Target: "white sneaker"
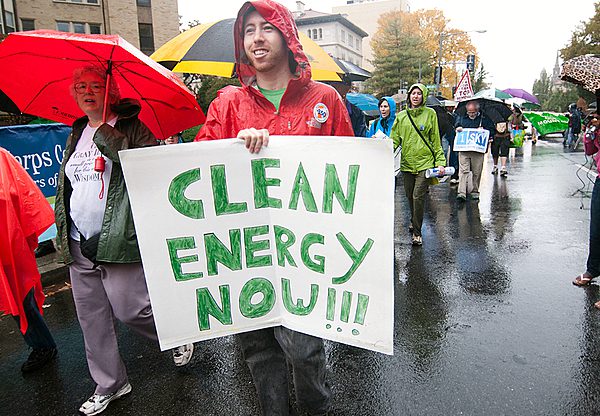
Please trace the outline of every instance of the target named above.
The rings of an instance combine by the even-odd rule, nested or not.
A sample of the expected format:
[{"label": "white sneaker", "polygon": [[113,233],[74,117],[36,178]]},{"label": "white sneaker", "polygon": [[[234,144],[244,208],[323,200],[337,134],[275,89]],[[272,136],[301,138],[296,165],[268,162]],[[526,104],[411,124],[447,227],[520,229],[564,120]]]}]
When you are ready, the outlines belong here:
[{"label": "white sneaker", "polygon": [[192,357],[194,349],[194,343],[183,345],[176,348],[172,349],[173,359],[176,366],[184,366],[189,363]]},{"label": "white sneaker", "polygon": [[90,416],[96,415],[104,411],[110,402],[119,398],[131,392],[132,388],[130,384],[131,383],[127,383],[116,392],[104,395],[96,394],[90,397],[87,401],[83,403],[79,409],[79,413]]}]

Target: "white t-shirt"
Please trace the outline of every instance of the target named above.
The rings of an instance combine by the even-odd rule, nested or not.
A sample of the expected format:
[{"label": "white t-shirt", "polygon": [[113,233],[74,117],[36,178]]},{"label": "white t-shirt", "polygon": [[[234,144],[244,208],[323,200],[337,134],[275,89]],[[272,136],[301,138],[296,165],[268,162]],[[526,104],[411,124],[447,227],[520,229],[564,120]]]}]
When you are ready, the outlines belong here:
[{"label": "white t-shirt", "polygon": [[[93,139],[97,129],[88,125],[84,129],[73,153],[66,164],[65,173],[71,183],[73,190],[70,201],[70,216],[72,220],[70,237],[76,241],[80,240],[79,232],[87,239],[100,232],[104,215],[113,162],[101,154]],[[103,157],[105,162],[105,172],[98,172],[94,171],[95,161],[97,157]],[[116,123],[117,116],[107,122],[113,127]]]}]

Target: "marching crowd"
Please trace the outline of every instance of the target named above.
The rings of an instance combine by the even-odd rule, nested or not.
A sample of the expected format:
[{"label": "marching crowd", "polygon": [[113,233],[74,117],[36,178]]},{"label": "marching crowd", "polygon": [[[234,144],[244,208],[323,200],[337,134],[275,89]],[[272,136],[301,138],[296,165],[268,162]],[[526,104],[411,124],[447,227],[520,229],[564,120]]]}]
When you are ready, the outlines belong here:
[{"label": "marching crowd", "polygon": [[[60,171],[54,213],[32,180],[9,153],[0,148],[0,201],[4,218],[0,219],[2,277],[12,289],[12,298],[0,297],[0,310],[15,316],[19,328],[32,352],[22,367],[23,372],[36,370],[57,357],[57,346],[41,315],[44,297],[34,255],[38,237],[54,220],[57,225],[57,242],[64,262],[68,265],[78,319],[82,329],[89,372],[96,385],[95,391],[78,409],[82,415],[95,415],[103,412],[112,401],[133,391],[116,341],[115,318],[149,339],[156,340],[157,336],[128,197],[118,154],[120,150],[156,145],[156,138],[139,119],[140,104],[133,100],[121,98],[118,85],[100,68],[86,65],[73,74],[71,93],[85,116],[74,122]],[[292,14],[283,6],[271,0],[247,1],[239,11],[234,28],[237,69],[241,87],[225,87],[210,105],[205,123],[198,133],[196,141],[238,137],[252,154],[268,144],[270,135],[360,136],[392,139],[395,147],[402,147],[400,166],[404,188],[410,206],[412,245],[422,245],[422,225],[428,187],[437,179],[426,176],[426,170],[436,168],[443,177],[448,165],[457,170],[450,182],[458,184],[457,197],[458,201],[478,200],[484,153],[473,151],[453,152],[455,135],[465,129],[484,129],[488,131],[494,163],[493,174],[507,175],[507,159],[512,130],[522,130],[523,119],[518,108],[504,123],[494,123],[482,112],[478,101],[467,102],[465,115],[452,115],[453,127],[440,135],[437,112],[425,105],[428,92],[423,84],[415,84],[409,88],[407,106],[396,114],[396,104],[391,97],[382,97],[379,103],[380,115],[368,128],[334,88],[311,80],[311,68],[300,44]],[[279,326],[240,334],[238,339],[254,382],[263,415],[286,415],[289,411],[288,365],[292,367],[294,387],[298,403],[311,415],[327,414],[330,409],[331,390],[326,379],[326,358],[322,339]],[[584,285],[600,273],[600,225],[595,227],[587,272],[578,277],[577,284]],[[187,365],[193,353],[193,343],[172,350],[175,365]],[[597,182],[592,200],[592,224],[600,223],[600,199]],[[319,104],[328,109],[327,117],[317,118],[313,110]],[[448,160],[443,149],[442,135],[449,144]],[[176,143],[181,139],[173,136],[166,143]],[[586,151],[597,153],[586,141]]]}]

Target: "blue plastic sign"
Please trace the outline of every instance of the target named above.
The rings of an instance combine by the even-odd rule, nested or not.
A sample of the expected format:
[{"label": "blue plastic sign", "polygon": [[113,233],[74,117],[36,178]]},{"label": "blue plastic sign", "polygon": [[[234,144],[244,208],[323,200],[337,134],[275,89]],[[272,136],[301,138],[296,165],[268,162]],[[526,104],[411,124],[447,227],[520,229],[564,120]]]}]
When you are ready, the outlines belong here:
[{"label": "blue plastic sign", "polygon": [[480,129],[464,128],[461,132],[457,132],[453,148],[454,151],[472,151],[482,153],[486,153],[489,139],[489,131],[485,129]]}]

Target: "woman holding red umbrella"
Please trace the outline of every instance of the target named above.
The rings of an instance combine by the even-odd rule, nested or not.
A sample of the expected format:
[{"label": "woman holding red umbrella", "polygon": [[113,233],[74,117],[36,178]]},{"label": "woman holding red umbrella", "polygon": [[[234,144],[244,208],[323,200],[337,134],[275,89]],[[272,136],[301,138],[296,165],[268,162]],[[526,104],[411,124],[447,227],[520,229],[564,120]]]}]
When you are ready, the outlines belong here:
[{"label": "woman holding red umbrella", "polygon": [[[78,317],[83,332],[89,371],[97,385],[94,394],[78,409],[82,414],[93,415],[103,412],[111,401],[129,393],[131,389],[124,364],[119,353],[114,321],[115,317],[137,332],[151,339],[157,340],[156,330],[143,270],[128,196],[118,156],[119,150],[151,146],[157,143],[153,133],[137,118],[141,108],[136,100],[120,99],[119,87],[110,77],[108,83],[106,71],[101,67],[89,66],[74,71],[71,93],[85,116],[75,121],[71,135],[68,139],[59,177],[56,201],[57,241],[61,247],[65,263],[69,264],[72,290]],[[193,343],[173,351],[177,366],[187,364],[193,351]]]}]

